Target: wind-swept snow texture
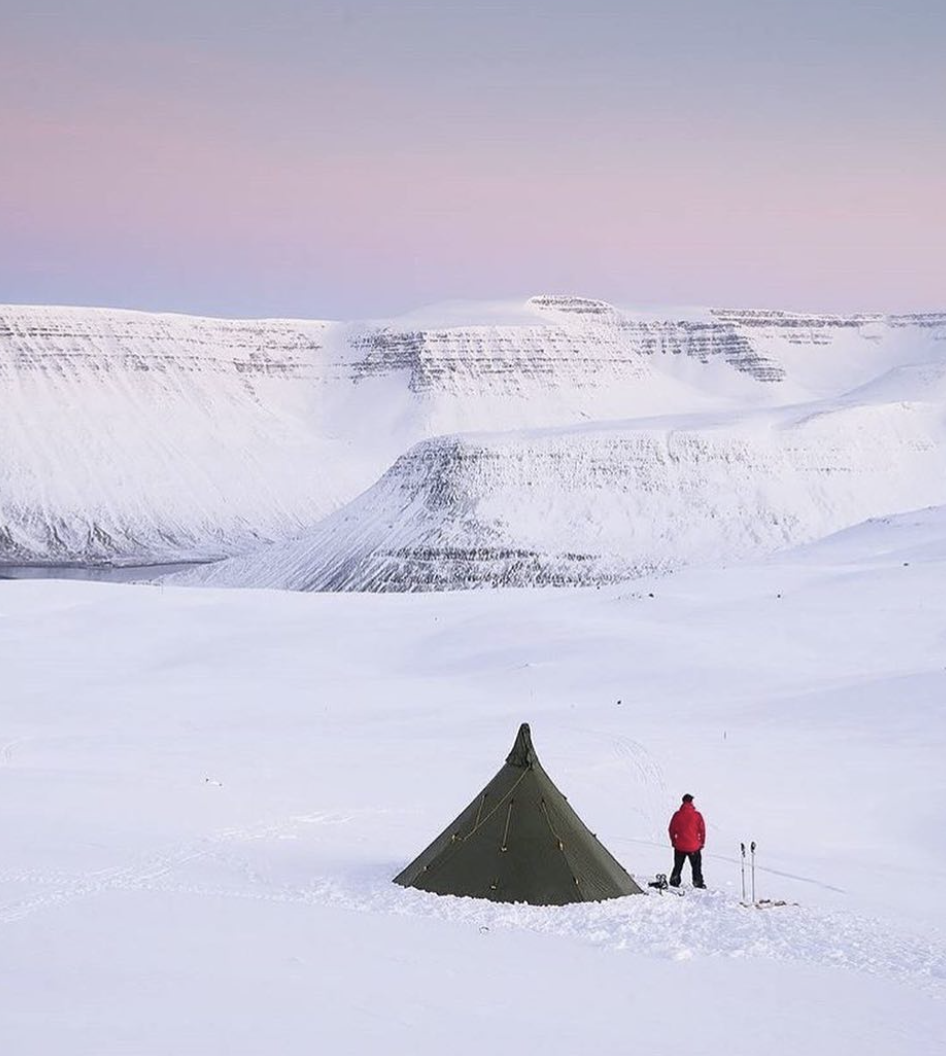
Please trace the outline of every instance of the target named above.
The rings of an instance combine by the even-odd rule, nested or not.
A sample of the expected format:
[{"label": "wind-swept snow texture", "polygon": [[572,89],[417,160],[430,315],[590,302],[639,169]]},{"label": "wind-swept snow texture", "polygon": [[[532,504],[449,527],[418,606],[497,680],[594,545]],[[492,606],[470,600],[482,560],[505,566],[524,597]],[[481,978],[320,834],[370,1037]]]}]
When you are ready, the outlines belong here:
[{"label": "wind-swept snow texture", "polygon": [[[638,314],[583,298],[537,297],[523,303],[448,306],[385,322],[228,321],[92,309],[0,307],[0,563],[153,562],[208,559],[261,549],[260,566],[240,565],[240,581],[400,589],[481,584],[597,581],[728,549],[756,531],[743,518],[779,519],[779,526],[760,530],[759,547],[811,537],[813,532],[940,498],[939,491],[909,486],[887,493],[887,477],[874,472],[878,445],[866,440],[865,460],[843,414],[836,434],[824,429],[832,461],[809,495],[801,481],[816,481],[809,447],[769,443],[743,424],[747,412],[836,400],[906,365],[937,369],[946,348],[946,315],[832,317],[702,310]],[[879,411],[869,427],[896,434],[889,458],[901,457],[900,444],[939,446],[935,428]],[[696,500],[719,532],[702,533],[694,550],[674,529],[705,466],[714,467]],[[709,491],[731,463],[744,479],[739,500],[715,504]],[[624,526],[659,512],[669,523],[648,527],[664,541],[656,546]],[[927,399],[907,384],[908,393],[864,395],[870,405]],[[297,557],[265,553],[265,544],[299,538]],[[834,500],[828,479],[859,477]],[[658,416],[687,419],[664,429],[640,421]],[[709,440],[693,415],[714,420]],[[782,496],[775,478],[783,468],[790,482]],[[665,496],[656,506],[641,489]],[[238,581],[221,568],[217,582]],[[314,539],[327,544],[311,559]],[[582,427],[601,422],[593,437]]]}]

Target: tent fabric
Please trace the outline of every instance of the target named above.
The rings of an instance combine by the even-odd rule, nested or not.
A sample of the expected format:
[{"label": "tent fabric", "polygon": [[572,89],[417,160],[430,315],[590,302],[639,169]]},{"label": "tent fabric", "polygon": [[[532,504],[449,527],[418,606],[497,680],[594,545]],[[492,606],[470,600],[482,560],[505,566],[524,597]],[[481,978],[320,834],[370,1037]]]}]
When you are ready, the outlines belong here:
[{"label": "tent fabric", "polygon": [[398,884],[436,893],[483,898],[499,902],[524,902],[535,905],[554,905],[601,900],[644,892],[583,823],[542,767],[533,747],[528,723],[522,725],[504,766],[466,809],[409,865],[393,881]]}]

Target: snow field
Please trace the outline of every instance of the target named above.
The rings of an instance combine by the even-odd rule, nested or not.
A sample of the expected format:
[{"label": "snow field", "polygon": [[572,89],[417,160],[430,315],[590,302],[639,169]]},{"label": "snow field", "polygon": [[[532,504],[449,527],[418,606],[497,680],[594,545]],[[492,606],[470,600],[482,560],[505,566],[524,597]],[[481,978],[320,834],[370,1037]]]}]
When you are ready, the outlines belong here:
[{"label": "snow field", "polygon": [[[634,1046],[667,1053],[939,1053],[946,1028],[946,911],[935,895],[946,876],[943,844],[946,651],[946,520],[941,509],[869,524],[756,565],[689,571],[601,590],[507,591],[417,595],[309,595],[38,581],[0,582],[0,845],[0,1049],[18,1054],[311,1053],[522,1051],[524,1042],[551,1054]],[[665,824],[683,791],[692,791],[707,819],[706,875],[712,890],[553,909],[446,899],[396,887],[389,881],[493,775],[526,719],[545,767],[593,831],[642,880],[669,869]],[[767,911],[739,907],[738,842],[754,838],[759,844],[758,894],[800,904]]]}]

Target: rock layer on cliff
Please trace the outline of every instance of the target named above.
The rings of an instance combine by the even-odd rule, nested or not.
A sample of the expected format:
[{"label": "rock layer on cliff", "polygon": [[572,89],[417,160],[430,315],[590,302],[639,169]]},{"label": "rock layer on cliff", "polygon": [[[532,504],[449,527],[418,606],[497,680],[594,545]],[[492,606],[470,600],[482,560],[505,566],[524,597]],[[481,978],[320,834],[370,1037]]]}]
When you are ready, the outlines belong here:
[{"label": "rock layer on cliff", "polygon": [[[476,515],[487,537],[497,526],[480,508],[494,480],[486,468],[507,460],[528,475],[557,464],[600,480],[602,463],[610,467],[597,497],[630,494],[618,481],[639,479],[621,466],[659,456],[644,443],[641,456],[584,455],[588,439],[564,440],[554,460],[523,431],[570,429],[579,437],[584,423],[621,421],[613,436],[641,437],[633,423],[658,416],[716,415],[723,422],[751,411],[841,398],[911,364],[938,365],[946,348],[946,316],[816,316],[754,311],[629,312],[587,298],[540,296],[523,303],[448,306],[382,322],[231,321],[95,309],[0,307],[0,562],[153,562],[218,558],[293,539],[342,510],[388,471],[403,476],[405,459],[433,459],[430,488],[447,476],[444,451],[478,450],[484,468],[473,471],[470,456],[461,459],[464,487],[477,489]],[[529,582],[584,581],[592,568],[624,568],[622,562],[566,539],[553,564],[511,534],[498,547],[509,552],[486,580],[515,581],[527,565]],[[468,563],[445,549],[436,570],[411,559],[420,581],[457,583]],[[463,521],[464,500],[456,484],[454,520]],[[473,530],[459,549],[483,549]],[[648,488],[670,487],[647,471]]]}]

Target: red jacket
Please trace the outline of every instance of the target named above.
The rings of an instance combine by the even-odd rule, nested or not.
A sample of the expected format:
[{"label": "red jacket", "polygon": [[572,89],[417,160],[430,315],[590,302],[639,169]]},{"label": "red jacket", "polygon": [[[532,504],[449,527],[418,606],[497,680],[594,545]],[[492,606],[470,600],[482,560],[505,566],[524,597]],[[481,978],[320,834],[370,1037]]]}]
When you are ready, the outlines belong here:
[{"label": "red jacket", "polygon": [[686,853],[692,853],[702,849],[705,843],[705,826],[703,817],[691,803],[684,803],[674,814],[670,822],[668,830],[672,845],[675,850]]}]

